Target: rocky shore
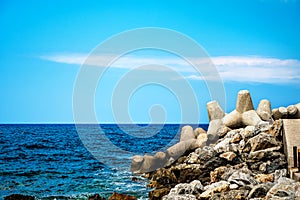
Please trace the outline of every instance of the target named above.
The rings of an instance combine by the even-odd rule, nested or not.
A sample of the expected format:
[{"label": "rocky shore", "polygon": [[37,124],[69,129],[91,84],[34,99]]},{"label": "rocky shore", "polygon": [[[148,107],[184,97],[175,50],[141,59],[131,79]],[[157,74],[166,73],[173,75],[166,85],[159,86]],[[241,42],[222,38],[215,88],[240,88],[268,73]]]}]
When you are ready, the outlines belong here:
[{"label": "rocky shore", "polygon": [[154,155],[133,156],[131,170],[136,173],[142,174],[151,180],[148,186],[154,189],[149,194],[149,200],[163,199],[163,200],[224,199],[250,199],[254,200],[271,199],[280,199],[285,200],[296,199],[300,199],[300,183],[288,178],[287,161],[284,151],[282,130],[283,126],[282,118],[300,118],[300,103],[286,107],[282,107],[271,110],[271,103],[267,100],[261,100],[255,111],[249,91],[243,90],[238,93],[236,108],[230,114],[225,114],[217,102],[213,101],[207,104],[207,108],[210,121],[209,127],[207,132],[200,128],[194,129],[189,126],[182,127],[180,141],[165,152],[158,152]]}]

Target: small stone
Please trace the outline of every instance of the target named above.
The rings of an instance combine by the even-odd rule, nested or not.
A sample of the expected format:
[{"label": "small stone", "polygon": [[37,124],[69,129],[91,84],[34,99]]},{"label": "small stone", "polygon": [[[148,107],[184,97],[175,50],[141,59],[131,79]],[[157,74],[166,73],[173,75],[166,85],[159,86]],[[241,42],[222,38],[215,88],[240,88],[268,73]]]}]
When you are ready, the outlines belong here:
[{"label": "small stone", "polygon": [[255,180],[261,183],[272,182],[274,181],[274,176],[271,174],[258,174],[253,178],[257,179]]},{"label": "small stone", "polygon": [[230,184],[229,188],[232,190],[237,189],[239,186],[236,184]]},{"label": "small stone", "polygon": [[233,159],[236,158],[236,154],[233,152],[224,152],[226,153],[222,153],[220,156],[220,157],[225,159],[231,162],[232,162]]},{"label": "small stone", "polygon": [[200,198],[208,198],[212,196],[214,192],[224,192],[229,190],[229,187],[230,183],[226,181],[218,181],[220,182],[213,183],[210,185],[204,187],[204,191],[205,190],[200,196]]}]

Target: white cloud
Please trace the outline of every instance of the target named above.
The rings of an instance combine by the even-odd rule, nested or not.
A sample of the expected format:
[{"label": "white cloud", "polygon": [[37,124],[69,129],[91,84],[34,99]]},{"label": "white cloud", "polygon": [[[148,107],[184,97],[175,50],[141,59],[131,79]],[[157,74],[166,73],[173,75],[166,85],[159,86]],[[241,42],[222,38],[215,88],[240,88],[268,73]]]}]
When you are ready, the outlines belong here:
[{"label": "white cloud", "polygon": [[[271,83],[283,83],[300,82],[300,61],[295,59],[283,59],[263,57],[253,56],[220,56],[218,57],[211,57],[211,59],[217,68],[221,77],[225,81],[248,82]],[[113,62],[110,67],[126,69],[132,69],[143,65],[154,64],[166,66],[170,66],[180,72],[191,74],[185,77],[191,79],[203,80],[204,77],[196,75],[195,69],[187,62],[181,58],[173,57],[152,57],[130,56],[127,55],[120,58]],[[90,65],[103,67],[107,66],[106,60],[110,60],[115,57],[112,55],[90,56],[88,60],[86,60],[87,56],[86,54],[58,54],[54,55],[42,56],[39,58],[60,63],[73,64],[80,65],[84,63]],[[197,63],[203,66],[200,71],[206,73],[205,80],[213,80],[216,78],[211,75],[209,67],[205,67],[208,61],[207,59],[197,59],[193,58],[193,62]],[[149,68],[149,70],[164,70],[164,68],[154,67],[153,68]]]}]

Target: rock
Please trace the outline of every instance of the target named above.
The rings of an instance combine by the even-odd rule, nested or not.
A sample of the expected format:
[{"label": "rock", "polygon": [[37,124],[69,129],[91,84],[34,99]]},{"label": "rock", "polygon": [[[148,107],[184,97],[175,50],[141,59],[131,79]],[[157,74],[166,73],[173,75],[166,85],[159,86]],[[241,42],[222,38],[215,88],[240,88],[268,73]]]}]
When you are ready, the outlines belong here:
[{"label": "rock", "polygon": [[217,101],[212,101],[208,103],[207,104],[207,109],[209,118],[209,122],[210,121],[217,119],[222,119],[225,115],[224,111],[222,110]]},{"label": "rock", "polygon": [[228,167],[222,166],[215,169],[215,170],[210,172],[210,182],[212,183],[220,181],[220,177],[226,172],[227,168]]},{"label": "rock", "polygon": [[168,195],[168,199],[172,199],[171,197],[175,195],[192,195],[199,196],[202,192],[205,189],[199,180],[195,180],[189,183],[182,183],[178,184],[173,188],[171,190],[169,194]]},{"label": "rock", "polygon": [[220,138],[224,136],[229,132],[231,132],[229,131],[233,130],[228,127],[224,125],[221,125],[217,131],[217,134],[219,137]]},{"label": "rock", "polygon": [[4,197],[4,200],[33,200],[36,198],[33,196],[24,195],[18,194],[14,194]]},{"label": "rock", "polygon": [[160,188],[174,185],[179,182],[178,181],[177,178],[171,169],[159,168],[161,169],[157,169],[153,174],[151,178],[150,183],[148,186],[148,187],[153,188]]},{"label": "rock", "polygon": [[295,105],[297,107],[297,111],[295,115],[292,117],[298,119],[300,118],[300,103],[299,103]]},{"label": "rock", "polygon": [[239,143],[242,139],[242,137],[240,133],[237,133],[232,137],[230,142],[233,143]]},{"label": "rock", "polygon": [[199,155],[193,152],[192,153],[191,152],[187,158],[186,163],[189,164],[198,164],[198,161]]},{"label": "rock", "polygon": [[156,159],[154,156],[148,155],[144,155],[144,160],[139,170],[139,173],[144,173],[153,171],[161,167],[161,163],[160,160]]},{"label": "rock", "polygon": [[248,190],[238,190],[234,189],[232,190],[220,193],[216,193],[211,196],[210,200],[246,200],[247,198],[247,196],[249,192]]},{"label": "rock", "polygon": [[93,195],[88,197],[88,200],[106,200],[103,196],[102,198],[99,194],[95,194]]},{"label": "rock", "polygon": [[213,142],[217,141],[218,137],[218,132],[217,132],[219,128],[223,126],[223,123],[221,119],[218,119],[210,121],[207,133],[208,140],[212,143],[215,143]]},{"label": "rock", "polygon": [[180,137],[180,142],[185,141],[187,141],[191,139],[196,139],[195,135],[194,134],[193,128],[192,127],[187,125],[187,126],[182,127]]},{"label": "rock", "polygon": [[291,199],[295,199],[296,195],[295,196],[296,190],[295,186],[294,188],[294,183],[296,183],[292,180],[287,178],[281,178],[277,181],[279,182],[271,188],[268,192],[266,196],[266,199],[284,199],[288,200]]},{"label": "rock", "polygon": [[230,183],[226,181],[218,181],[220,182],[213,183],[210,185],[204,187],[204,191],[205,190],[200,196],[200,198],[208,198],[212,196],[215,192],[224,192],[229,190]]},{"label": "rock", "polygon": [[268,134],[264,133],[261,133],[249,139],[246,144],[244,150],[243,148],[243,152],[252,152],[269,148],[273,147],[277,147],[282,145],[282,143],[280,142],[274,137]]},{"label": "rock", "polygon": [[254,136],[255,126],[247,126],[240,132],[240,136],[241,135],[243,139],[246,139]]},{"label": "rock", "polygon": [[224,153],[223,153],[219,156],[222,158],[226,159],[228,161],[232,162],[235,157],[236,159],[236,154],[233,152],[226,152]]},{"label": "rock", "polygon": [[275,170],[274,174],[273,175],[276,183],[277,182],[278,182],[279,179],[283,177],[287,177],[287,169],[278,169],[280,170]]},{"label": "rock", "polygon": [[236,111],[240,113],[243,113],[250,110],[254,110],[254,109],[252,101],[250,94],[251,93],[247,90],[242,90],[238,92],[238,95],[236,105]]},{"label": "rock", "polygon": [[258,125],[261,121],[261,120],[257,113],[253,110],[251,110],[244,112],[242,115],[242,121],[243,125],[248,126],[254,126]]},{"label": "rock", "polygon": [[230,182],[232,184],[236,184],[240,186],[252,187],[257,184],[257,181],[252,177],[250,175],[240,171],[237,171],[235,172],[229,177],[228,182]]},{"label": "rock", "polygon": [[287,118],[288,114],[288,112],[287,108],[283,107],[279,107],[278,111],[279,111],[280,114],[281,112],[281,118]]},{"label": "rock", "polygon": [[187,194],[181,195],[175,194],[171,193],[173,194],[170,194],[166,196],[163,197],[162,200],[197,200],[196,196],[195,195]]},{"label": "rock", "polygon": [[298,110],[296,106],[295,105],[291,105],[287,107],[288,115],[292,117],[298,112]]},{"label": "rock", "polygon": [[189,139],[191,140],[183,141],[182,141],[168,148],[166,152],[167,156],[167,157],[171,157],[175,159],[175,160],[179,157],[181,156],[190,149],[192,143],[196,142],[196,139]]},{"label": "rock", "polygon": [[271,104],[269,100],[263,99],[265,100],[261,100],[259,104],[257,109],[257,113],[262,120],[267,121],[271,120],[272,117]]},{"label": "rock", "polygon": [[136,155],[132,157],[131,167],[130,170],[132,172],[138,172],[136,171],[140,170],[140,168],[144,160],[144,157],[142,156]]},{"label": "rock", "polygon": [[253,177],[255,178],[257,182],[261,183],[272,182],[274,181],[274,177],[273,174],[258,174]]},{"label": "rock", "polygon": [[194,132],[195,138],[196,138],[201,134],[207,134],[207,133],[203,128],[199,127],[195,129]]},{"label": "rock", "polygon": [[272,116],[274,120],[282,119],[280,118],[282,117],[281,113],[280,113],[278,108],[276,108],[272,110]]},{"label": "rock", "polygon": [[149,192],[149,200],[161,200],[163,197],[164,196],[168,194],[170,192],[171,188],[159,188],[161,189],[156,189]]},{"label": "rock", "polygon": [[201,134],[199,135],[198,135],[197,139],[192,143],[190,149],[196,149],[202,147],[204,147],[205,146],[208,139],[207,134]]},{"label": "rock", "polygon": [[231,149],[229,149],[229,144],[231,140],[231,138],[224,138],[224,139],[214,146],[214,150],[219,153],[227,152]]},{"label": "rock", "polygon": [[264,198],[270,189],[273,185],[274,184],[269,183],[267,184],[259,184],[253,187],[248,196],[248,199],[257,198]]},{"label": "rock", "polygon": [[222,120],[223,124],[228,127],[233,128],[234,128],[242,126],[242,120],[241,115],[243,115],[236,110],[233,110],[232,112],[224,116],[224,118]]}]

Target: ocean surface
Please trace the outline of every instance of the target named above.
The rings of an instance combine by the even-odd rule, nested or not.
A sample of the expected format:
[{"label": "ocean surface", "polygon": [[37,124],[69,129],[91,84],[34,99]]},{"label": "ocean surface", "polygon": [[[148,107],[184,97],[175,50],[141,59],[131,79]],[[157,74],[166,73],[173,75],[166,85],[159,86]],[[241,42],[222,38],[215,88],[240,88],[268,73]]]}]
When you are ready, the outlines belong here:
[{"label": "ocean surface", "polygon": [[[112,124],[100,125],[50,124],[1,124],[0,129],[0,199],[11,194],[19,194],[32,195],[40,199],[84,199],[93,194],[98,193],[102,196],[107,198],[114,192],[134,195],[140,199],[148,199],[148,194],[149,190],[146,186],[149,181],[138,176],[137,182],[132,180],[134,176],[130,171],[130,164],[132,155],[138,154],[142,155],[146,153],[152,154],[157,151],[163,151],[174,143],[178,142],[181,125],[176,124],[160,125],[116,125]],[[207,130],[207,125],[193,125],[193,127],[201,127]]]}]

